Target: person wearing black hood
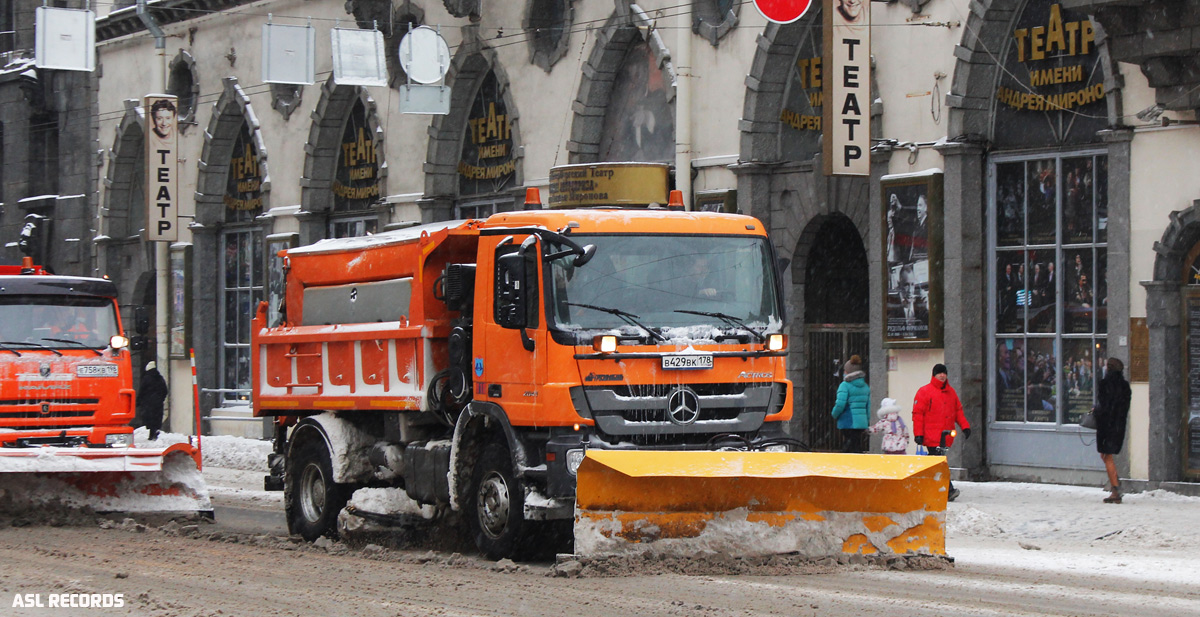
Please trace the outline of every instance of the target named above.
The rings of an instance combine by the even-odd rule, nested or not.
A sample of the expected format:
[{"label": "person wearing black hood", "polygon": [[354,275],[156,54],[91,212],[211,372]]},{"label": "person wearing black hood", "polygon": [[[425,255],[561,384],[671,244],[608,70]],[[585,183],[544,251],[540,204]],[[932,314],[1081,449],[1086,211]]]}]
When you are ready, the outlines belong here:
[{"label": "person wearing black hood", "polygon": [[149,431],[149,439],[153,441],[157,439],[162,426],[163,418],[163,405],[168,393],[167,386],[163,377],[156,367],[156,363],[152,361],[147,364],[142,377],[136,399],[135,427],[144,425]]},{"label": "person wearing black hood", "polygon": [[1107,360],[1105,374],[1098,387],[1098,404],[1094,411],[1097,424],[1096,446],[1105,466],[1111,488],[1111,494],[1102,501],[1106,503],[1122,503],[1118,475],[1113,455],[1120,454],[1124,441],[1131,398],[1131,389],[1129,383],[1123,377],[1123,364],[1121,360],[1111,357]]},{"label": "person wearing black hood", "polygon": [[[948,382],[948,368],[943,364],[939,363],[934,366],[930,383],[920,388],[916,394],[913,406],[913,431],[915,443],[926,446],[930,455],[939,455],[939,448],[948,448],[953,444],[954,438],[952,434],[955,424],[961,428],[965,439],[970,439],[971,429],[965,416],[961,402],[955,390]],[[948,488],[948,501],[954,501],[960,493],[950,481]]]}]

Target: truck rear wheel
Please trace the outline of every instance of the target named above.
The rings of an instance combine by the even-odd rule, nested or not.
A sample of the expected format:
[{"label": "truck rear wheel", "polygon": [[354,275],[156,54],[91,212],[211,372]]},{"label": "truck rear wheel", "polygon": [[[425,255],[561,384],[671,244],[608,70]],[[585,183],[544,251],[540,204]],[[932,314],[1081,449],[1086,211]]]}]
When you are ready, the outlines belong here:
[{"label": "truck rear wheel", "polygon": [[511,456],[507,447],[500,443],[492,443],[485,448],[474,470],[466,515],[477,546],[487,558],[496,560],[515,556],[524,537],[526,522],[524,518],[524,489],[513,473]]},{"label": "truck rear wheel", "polygon": [[291,454],[285,476],[285,509],[290,533],[300,535],[307,541],[314,541],[322,536],[336,537],[336,522],[338,514],[348,501],[349,495],[345,487],[334,482],[330,455],[321,439],[309,439],[299,444]]}]

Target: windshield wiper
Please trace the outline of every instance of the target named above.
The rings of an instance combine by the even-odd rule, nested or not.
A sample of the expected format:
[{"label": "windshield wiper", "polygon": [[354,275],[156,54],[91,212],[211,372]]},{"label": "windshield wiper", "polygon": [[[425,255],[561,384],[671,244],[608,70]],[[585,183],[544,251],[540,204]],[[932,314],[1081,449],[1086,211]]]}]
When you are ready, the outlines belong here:
[{"label": "windshield wiper", "polygon": [[[8,351],[19,357],[21,357],[22,354],[15,350],[6,346],[4,343],[0,343],[0,350]],[[8,343],[11,344],[18,344],[16,343]]]},{"label": "windshield wiper", "polygon": [[616,316],[632,326],[639,328],[645,331],[653,338],[661,342],[666,342],[667,340],[664,336],[659,333],[652,330],[638,321],[638,315],[617,309],[582,303],[567,302],[567,306],[575,306],[595,310]]},{"label": "windshield wiper", "polygon": [[676,310],[673,312],[705,316],[720,319],[728,325],[744,330],[754,336],[760,342],[766,342],[766,338],[762,334],[751,328],[742,320],[727,314],[718,312],[710,312],[686,310]]},{"label": "windshield wiper", "polygon": [[[33,346],[50,351],[61,357],[63,354],[57,350],[39,343],[28,341],[5,341],[0,343],[0,345],[18,345]],[[8,349],[19,356],[21,355],[14,350]]]},{"label": "windshield wiper", "polygon": [[43,337],[41,340],[63,343],[78,345],[94,352],[98,356],[103,356],[103,353],[95,348],[78,341],[63,339]]}]

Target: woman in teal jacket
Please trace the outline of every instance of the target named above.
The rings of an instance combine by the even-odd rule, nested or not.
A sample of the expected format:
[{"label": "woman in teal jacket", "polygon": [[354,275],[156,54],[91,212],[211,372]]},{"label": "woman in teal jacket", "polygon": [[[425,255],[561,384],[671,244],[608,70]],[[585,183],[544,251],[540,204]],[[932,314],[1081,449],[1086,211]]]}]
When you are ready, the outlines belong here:
[{"label": "woman in teal jacket", "polygon": [[835,405],[831,413],[837,421],[837,426],[843,437],[843,453],[862,453],[866,451],[863,436],[869,425],[870,409],[870,388],[865,379],[865,374],[861,367],[862,361],[859,355],[853,355],[844,366],[843,381],[839,386]]}]

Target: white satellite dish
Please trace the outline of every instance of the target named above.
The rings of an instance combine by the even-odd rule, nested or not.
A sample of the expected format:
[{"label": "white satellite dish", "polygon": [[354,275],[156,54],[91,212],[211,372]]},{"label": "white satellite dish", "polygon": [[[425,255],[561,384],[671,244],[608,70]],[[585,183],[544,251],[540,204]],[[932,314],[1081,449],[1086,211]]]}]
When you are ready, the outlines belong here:
[{"label": "white satellite dish", "polygon": [[448,71],[450,63],[450,52],[447,44],[437,31],[427,26],[418,26],[404,36],[399,47],[399,58],[401,65],[411,80],[421,84],[432,84],[441,81]]}]

